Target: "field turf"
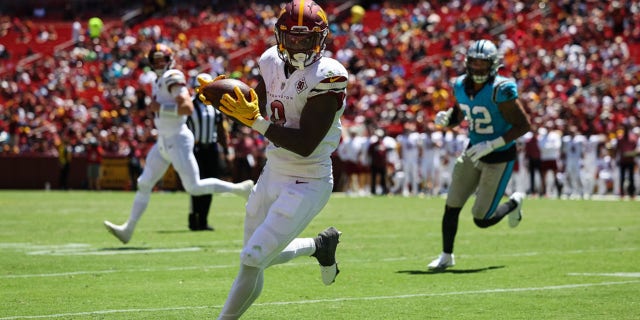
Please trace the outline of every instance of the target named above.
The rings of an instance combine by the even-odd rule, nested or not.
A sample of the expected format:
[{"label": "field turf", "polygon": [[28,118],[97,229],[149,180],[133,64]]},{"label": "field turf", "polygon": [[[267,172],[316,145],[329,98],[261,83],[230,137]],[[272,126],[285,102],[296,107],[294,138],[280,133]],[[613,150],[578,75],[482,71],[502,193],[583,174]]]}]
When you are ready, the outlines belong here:
[{"label": "field turf", "polygon": [[[441,251],[440,224],[445,199],[388,197],[351,198],[335,193],[326,208],[301,235],[310,238],[332,224],[343,232],[337,255],[341,272],[333,286],[323,286],[315,259],[302,257],[266,270],[263,293],[242,319],[367,319],[640,319],[640,201],[620,201],[526,199],[524,205],[524,217],[520,227],[510,229],[506,220],[488,229],[479,229],[472,222],[469,202],[462,212],[455,249],[456,266],[443,272],[429,272],[425,266]],[[133,192],[37,191],[5,191],[0,191],[0,319],[213,319],[221,309],[238,268],[244,210],[242,199],[232,196],[214,196],[210,222],[217,229],[213,232],[190,232],[187,228],[188,195],[182,192],[173,193],[155,192],[130,244],[123,245],[107,232],[101,222],[106,219],[120,224],[126,220],[134,196]]]}]

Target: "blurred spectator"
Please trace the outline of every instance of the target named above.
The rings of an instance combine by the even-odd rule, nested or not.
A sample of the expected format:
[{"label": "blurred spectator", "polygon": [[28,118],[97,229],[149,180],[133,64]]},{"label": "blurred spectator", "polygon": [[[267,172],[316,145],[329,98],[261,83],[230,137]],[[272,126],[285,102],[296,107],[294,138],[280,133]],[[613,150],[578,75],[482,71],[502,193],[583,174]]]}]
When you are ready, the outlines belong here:
[{"label": "blurred spectator", "polygon": [[0,44],[0,59],[5,59],[5,60],[10,58],[10,55],[6,48],[3,44]]},{"label": "blurred spectator", "polygon": [[72,161],[73,153],[73,149],[68,136],[64,133],[57,141],[58,161],[60,169],[59,180],[59,188],[63,190],[69,190],[69,180],[70,166]]},{"label": "blurred spectator", "polygon": [[72,24],[71,32],[71,39],[75,45],[79,44],[80,41],[83,34],[82,26],[81,22],[76,19]]},{"label": "blurred spectator", "polygon": [[134,140],[130,142],[129,151],[127,155],[128,163],[128,170],[130,183],[130,187],[132,191],[137,191],[138,187],[137,186],[137,180],[142,172],[142,162],[143,156],[141,151],[138,147],[138,143]]},{"label": "blurred spectator", "polygon": [[360,175],[366,172],[360,164],[361,153],[367,151],[362,148],[365,139],[358,133],[359,129],[355,126],[351,126],[345,130],[346,132],[341,143],[337,149],[337,153],[344,165],[345,182],[346,188],[345,192],[349,195],[362,195],[364,186]]},{"label": "blurred spectator", "polygon": [[253,137],[251,128],[243,126],[237,134],[233,137],[231,139],[233,151],[233,182],[244,181],[248,179],[257,180],[254,168],[258,167],[261,168],[256,155],[260,148]]},{"label": "blurred spectator", "polygon": [[100,190],[101,188],[100,183],[102,162],[104,154],[104,150],[96,138],[90,137],[86,146],[87,166],[87,182],[89,190]]},{"label": "blurred spectator", "polygon": [[419,171],[419,158],[421,155],[422,150],[420,148],[420,135],[416,130],[416,126],[415,122],[405,122],[403,133],[397,136],[398,150],[402,163],[402,170],[406,176],[402,187],[402,195],[406,197],[410,195],[416,196],[419,192],[418,187],[420,182]]},{"label": "blurred spectator", "polygon": [[[552,189],[560,199],[562,192],[562,185],[559,174],[561,170],[559,167],[559,163],[561,155],[561,135],[559,131],[552,128],[549,130],[546,128],[538,128],[539,138],[538,144],[539,142],[541,165],[541,196],[551,196]],[[553,175],[549,178],[554,182],[555,190],[548,187],[549,174]]]},{"label": "blurred spectator", "polygon": [[[327,12],[336,17],[331,23],[332,37],[328,39],[326,52],[345,64],[350,74],[347,106],[343,118],[347,129],[356,118],[365,118],[367,126],[383,128],[392,138],[401,133],[403,124],[409,116],[421,126],[449,102],[447,80],[463,72],[462,45],[471,37],[480,36],[494,39],[504,57],[504,67],[499,72],[516,79],[521,90],[522,101],[530,108],[531,120],[539,125],[564,118],[586,136],[615,137],[615,132],[625,119],[631,119],[632,128],[638,128],[640,113],[640,80],[637,76],[640,45],[640,4],[636,1],[602,3],[582,0],[573,2],[545,2],[535,6],[511,6],[500,0],[466,2],[394,1],[360,3],[364,12],[354,5],[356,16],[352,18],[350,6],[338,12],[341,2],[330,0]],[[0,118],[7,126],[11,139],[5,149],[18,154],[32,153],[44,148],[55,149],[51,135],[35,134],[40,127],[53,126],[58,129],[70,125],[79,137],[96,127],[109,133],[110,139],[135,140],[143,146],[153,142],[156,136],[150,114],[144,109],[151,99],[147,95],[150,81],[143,76],[143,85],[137,82],[148,64],[143,54],[156,39],[170,39],[186,72],[197,68],[215,74],[225,70],[250,83],[257,72],[256,61],[246,57],[251,52],[258,52],[273,43],[273,22],[280,8],[278,1],[221,4],[214,10],[202,10],[197,3],[189,4],[165,3],[162,10],[149,0],[149,20],[137,20],[138,24],[123,24],[109,20],[98,38],[83,37],[82,23],[76,21],[80,31],[47,29],[47,34],[57,30],[59,41],[77,40],[75,46],[50,54],[44,48],[54,42],[37,43],[38,31],[50,21],[31,20],[32,8],[22,17],[0,16],[0,37],[9,55],[3,58],[0,52]],[[89,121],[72,117],[79,96],[90,102],[93,96],[98,96],[105,115],[129,103],[130,128],[116,117],[99,117]],[[34,52],[43,53],[42,57],[16,67],[18,60]],[[126,8],[125,1],[114,1],[100,6]],[[13,123],[12,116],[19,111],[32,115]],[[127,97],[127,86],[142,94]],[[119,133],[127,129],[137,133],[125,138]],[[74,12],[69,14],[69,21],[75,17],[92,17]],[[491,7],[491,17],[476,14]],[[46,10],[48,20],[54,12],[49,6]],[[226,62],[219,57],[234,56]]]},{"label": "blurred spectator", "polygon": [[562,157],[564,164],[564,171],[565,183],[564,187],[565,193],[570,196],[570,198],[584,198],[584,187],[581,172],[581,168],[583,168],[583,161],[586,138],[580,134],[575,126],[570,126],[566,135],[562,136]]},{"label": "blurred spectator", "polygon": [[[619,134],[616,146],[616,158],[619,168],[619,187],[620,197],[624,197],[626,191],[626,195],[633,199],[636,193],[634,173],[635,175],[635,157],[637,157],[639,153],[638,146],[638,137],[631,133],[629,125],[625,125]],[[626,182],[626,189],[624,187]]]},{"label": "blurred spectator", "polygon": [[583,167],[582,172],[585,196],[589,200],[596,190],[598,174],[598,159],[600,147],[605,141],[604,135],[594,134],[589,136],[586,140],[584,148]]},{"label": "blurred spectator", "polygon": [[[383,142],[385,135],[384,131],[381,129],[376,129],[374,135],[372,138],[367,151],[371,160],[370,169],[369,169],[371,177],[370,180],[370,191],[371,195],[379,194],[384,195],[388,194],[389,190],[387,184],[388,177],[387,172],[388,165],[387,159],[387,155],[389,151]],[[380,193],[378,192],[378,187],[380,187]]]}]

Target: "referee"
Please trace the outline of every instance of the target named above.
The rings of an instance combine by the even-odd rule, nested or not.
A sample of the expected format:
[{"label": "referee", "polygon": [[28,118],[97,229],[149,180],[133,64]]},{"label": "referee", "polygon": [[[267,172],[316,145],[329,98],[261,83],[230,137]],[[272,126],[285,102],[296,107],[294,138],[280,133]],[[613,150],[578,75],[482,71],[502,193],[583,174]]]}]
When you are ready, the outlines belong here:
[{"label": "referee", "polygon": [[[194,107],[194,111],[187,119],[186,123],[188,127],[193,133],[195,138],[193,151],[199,167],[200,175],[200,179],[209,178],[219,178],[222,169],[221,165],[220,152],[221,150],[226,156],[228,148],[228,135],[222,114],[211,105],[205,105],[195,95],[193,101]],[[208,219],[209,211],[212,199],[212,194],[197,196],[191,196],[190,211],[188,218],[188,223],[189,229],[193,231],[214,230],[208,223]],[[203,73],[196,77],[201,77],[207,80],[213,80],[209,74]],[[199,81],[194,81],[194,88],[199,87]]]}]

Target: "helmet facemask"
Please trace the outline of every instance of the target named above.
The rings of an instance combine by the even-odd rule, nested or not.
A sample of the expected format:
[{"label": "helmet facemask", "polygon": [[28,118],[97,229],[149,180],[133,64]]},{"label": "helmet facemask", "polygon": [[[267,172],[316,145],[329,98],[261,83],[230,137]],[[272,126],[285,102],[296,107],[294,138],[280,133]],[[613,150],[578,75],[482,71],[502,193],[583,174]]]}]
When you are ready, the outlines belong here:
[{"label": "helmet facemask", "polygon": [[487,81],[492,74],[491,70],[492,62],[489,60],[471,58],[467,58],[467,73],[472,79],[475,83],[481,84]]},{"label": "helmet facemask", "polygon": [[278,53],[281,59],[297,69],[303,69],[321,58],[322,52],[325,47],[325,41],[328,31],[319,32],[309,31],[306,26],[295,26],[288,30],[277,30],[276,34],[276,38],[278,45]]}]

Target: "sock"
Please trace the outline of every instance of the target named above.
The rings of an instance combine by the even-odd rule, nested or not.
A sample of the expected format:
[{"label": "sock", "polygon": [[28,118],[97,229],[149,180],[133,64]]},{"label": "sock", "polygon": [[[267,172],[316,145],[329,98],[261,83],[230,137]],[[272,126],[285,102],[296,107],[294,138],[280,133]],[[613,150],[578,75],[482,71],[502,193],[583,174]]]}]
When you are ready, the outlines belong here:
[{"label": "sock", "polygon": [[453,253],[454,242],[457,231],[459,218],[459,214],[462,208],[452,208],[448,206],[445,206],[445,211],[442,222],[442,229],[443,251],[445,253]]},{"label": "sock", "polygon": [[498,221],[515,209],[517,207],[517,203],[513,200],[512,199],[499,205],[496,209],[493,215],[493,218],[499,218],[499,220]]},{"label": "sock", "polygon": [[235,319],[239,319],[241,316],[252,304],[256,300],[260,294],[263,286],[263,275],[264,271],[262,269],[241,264],[239,272],[233,284],[224,306],[217,320]]},{"label": "sock", "polygon": [[147,207],[149,202],[150,197],[150,193],[144,193],[138,191],[135,196],[133,204],[131,209],[130,216],[125,225],[125,229],[134,229],[136,224],[143,214]]},{"label": "sock", "polygon": [[300,256],[310,256],[315,253],[316,247],[315,243],[314,238],[296,238],[269,264],[269,266],[284,263],[293,259]]}]

